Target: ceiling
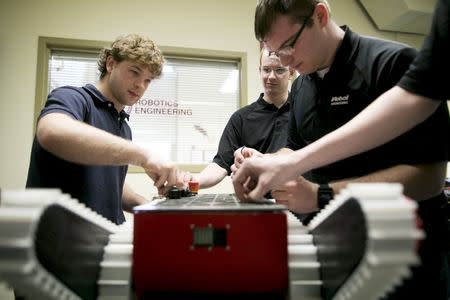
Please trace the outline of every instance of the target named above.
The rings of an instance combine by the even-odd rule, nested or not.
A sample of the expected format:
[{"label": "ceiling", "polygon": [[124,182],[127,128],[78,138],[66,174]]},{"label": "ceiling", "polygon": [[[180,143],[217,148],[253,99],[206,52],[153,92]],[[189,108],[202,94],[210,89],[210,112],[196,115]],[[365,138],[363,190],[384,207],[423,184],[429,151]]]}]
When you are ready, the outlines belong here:
[{"label": "ceiling", "polygon": [[427,34],[431,25],[432,14],[437,0],[358,0],[362,5],[376,25],[381,30],[421,34]]}]

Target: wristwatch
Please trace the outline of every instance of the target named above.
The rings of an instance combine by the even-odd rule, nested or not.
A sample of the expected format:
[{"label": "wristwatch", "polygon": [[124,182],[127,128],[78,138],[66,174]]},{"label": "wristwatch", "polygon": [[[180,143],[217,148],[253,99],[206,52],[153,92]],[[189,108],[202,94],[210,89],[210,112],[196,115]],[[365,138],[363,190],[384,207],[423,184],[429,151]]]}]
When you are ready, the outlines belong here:
[{"label": "wristwatch", "polygon": [[319,209],[323,209],[329,202],[332,198],[333,200],[334,193],[333,189],[326,183],[323,183],[319,185],[317,198],[318,204]]}]

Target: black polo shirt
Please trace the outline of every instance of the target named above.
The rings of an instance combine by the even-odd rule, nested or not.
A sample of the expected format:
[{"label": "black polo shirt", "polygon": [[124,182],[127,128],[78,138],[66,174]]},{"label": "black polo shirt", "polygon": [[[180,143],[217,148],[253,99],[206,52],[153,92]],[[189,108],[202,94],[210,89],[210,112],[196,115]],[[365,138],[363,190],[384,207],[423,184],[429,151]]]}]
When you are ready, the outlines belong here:
[{"label": "black polo shirt", "polygon": [[[316,73],[310,75],[299,76],[293,84],[290,96],[292,108],[290,119],[287,147],[296,150],[302,148],[341,126],[354,117],[381,94],[396,84],[416,55],[416,51],[402,44],[358,35],[344,27],[345,36],[328,73],[321,80]],[[448,141],[447,137],[449,133],[448,122],[448,108],[443,102],[436,112],[424,122],[391,142],[367,152],[349,158],[312,171],[305,175],[309,179],[315,182],[327,182],[347,178],[358,177],[382,169],[399,164],[416,164],[448,160]]]},{"label": "black polo shirt", "polygon": [[[101,166],[81,165],[60,159],[42,148],[35,137],[33,143],[26,187],[31,188],[58,188],[85,204],[93,210],[116,224],[122,224],[125,220],[122,207],[122,195],[124,182],[128,166]],[[68,86],[57,88],[50,93],[39,117],[40,118],[50,113],[63,113],[75,119],[123,138],[131,140],[132,136],[130,128],[126,121],[128,115],[123,111],[119,114],[115,109],[112,102],[108,101],[93,85],[87,85],[83,87],[74,87]]]},{"label": "black polo shirt", "polygon": [[272,153],[284,147],[286,142],[290,105],[288,101],[278,109],[275,105],[267,103],[263,98],[264,94],[260,94],[258,100],[236,111],[230,118],[224,130],[220,140],[218,152],[212,161],[227,170],[228,174],[232,174],[230,168],[234,161],[234,151],[243,146],[253,148],[262,153]]},{"label": "black polo shirt", "polygon": [[411,65],[409,69],[398,84],[401,87],[411,92],[434,99],[441,100],[445,100],[450,99],[449,76],[444,73],[450,69],[450,50],[449,21],[450,9],[449,0],[439,0],[436,7],[430,32],[426,38],[423,46],[419,54]]}]

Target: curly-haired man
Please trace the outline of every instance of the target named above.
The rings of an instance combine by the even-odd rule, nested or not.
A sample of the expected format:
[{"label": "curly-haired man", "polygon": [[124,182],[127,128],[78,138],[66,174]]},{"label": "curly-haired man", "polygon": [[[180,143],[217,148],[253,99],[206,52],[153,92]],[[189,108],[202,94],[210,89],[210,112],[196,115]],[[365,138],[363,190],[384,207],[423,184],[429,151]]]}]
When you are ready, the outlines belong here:
[{"label": "curly-haired man", "polygon": [[32,151],[26,187],[58,188],[75,198],[114,223],[120,224],[125,221],[123,209],[130,211],[133,206],[143,203],[146,199],[132,190],[125,182],[125,178],[129,164],[142,167],[154,182],[160,193],[164,193],[169,186],[182,185],[182,175],[172,163],[163,161],[153,153],[131,142],[132,137],[131,130],[126,121],[129,117],[123,107],[133,105],[140,99],[153,79],[161,76],[164,60],[162,53],[151,39],[137,35],[127,35],[114,41],[110,48],[102,49],[98,63],[101,78],[95,85],[89,84],[82,87],[65,86],[53,90],[48,96],[47,101],[39,116]]}]

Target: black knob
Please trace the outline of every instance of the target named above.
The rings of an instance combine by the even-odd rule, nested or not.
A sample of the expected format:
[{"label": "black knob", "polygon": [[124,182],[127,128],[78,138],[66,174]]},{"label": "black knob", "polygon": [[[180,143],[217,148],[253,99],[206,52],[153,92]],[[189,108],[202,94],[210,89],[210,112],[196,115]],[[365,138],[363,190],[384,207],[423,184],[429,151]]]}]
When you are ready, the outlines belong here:
[{"label": "black knob", "polygon": [[176,187],[172,187],[168,192],[168,198],[171,199],[179,199],[181,198],[181,194],[180,190]]}]

